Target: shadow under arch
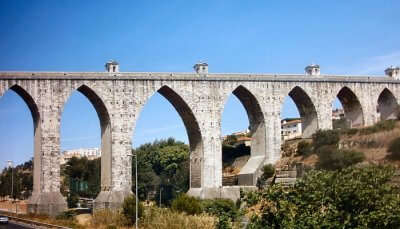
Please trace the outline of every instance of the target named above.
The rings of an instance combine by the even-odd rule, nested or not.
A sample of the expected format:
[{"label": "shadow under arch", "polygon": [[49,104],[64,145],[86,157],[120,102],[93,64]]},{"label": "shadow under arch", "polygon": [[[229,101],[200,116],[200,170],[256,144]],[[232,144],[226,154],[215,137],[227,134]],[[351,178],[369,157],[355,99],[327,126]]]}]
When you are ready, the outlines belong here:
[{"label": "shadow under arch", "polygon": [[309,138],[317,131],[318,127],[318,115],[314,104],[311,99],[308,95],[301,87],[297,86],[296,86],[287,94],[291,97],[295,104],[299,112],[301,120],[302,120],[302,137],[305,138]]},{"label": "shadow under arch", "polygon": [[94,90],[85,85],[82,85],[75,89],[85,96],[90,102],[96,111],[98,117],[100,122],[101,132],[101,191],[107,190],[111,187],[112,183],[111,171],[112,165],[112,144],[111,123],[109,113],[104,103]]},{"label": "shadow under arch", "polygon": [[388,89],[386,88],[385,87],[379,95],[378,100],[377,112],[380,113],[380,120],[384,120],[395,119],[397,118],[397,114],[398,104],[396,99],[392,92]]},{"label": "shadow under arch", "polygon": [[350,128],[357,127],[362,127],[364,124],[364,117],[362,107],[360,101],[352,90],[346,86],[345,86],[340,89],[340,90],[337,95],[337,97],[342,105],[343,107],[345,118],[349,121],[350,125]]},{"label": "shadow under arch", "polygon": [[246,111],[249,120],[251,140],[251,156],[264,156],[265,154],[266,137],[265,134],[265,122],[263,113],[258,101],[256,97],[247,89],[244,86],[240,85],[232,92],[239,100],[242,104]]},{"label": "shadow under arch", "polygon": [[[240,102],[246,111],[247,116],[249,121],[249,129],[251,138],[250,157],[246,163],[241,169],[238,175],[237,184],[229,184],[229,186],[233,185],[246,186],[252,186],[256,185],[256,182],[264,162],[266,153],[266,131],[264,115],[258,100],[254,94],[250,92],[247,88],[242,85],[238,85],[232,92],[232,93]],[[225,109],[226,101],[223,109]]]},{"label": "shadow under arch", "polygon": [[157,92],[159,93],[172,104],[176,111],[177,111],[183,122],[188,135],[190,150],[190,188],[200,188],[202,185],[203,149],[203,141],[201,132],[199,124],[194,114],[191,109],[181,96],[168,86],[164,85]]},{"label": "shadow under arch", "polygon": [[15,84],[8,89],[11,90],[18,94],[23,100],[28,107],[32,116],[34,133],[33,135],[34,137],[33,170],[34,175],[33,176],[33,192],[36,193],[41,191],[41,183],[42,178],[41,167],[41,135],[42,137],[41,130],[40,121],[41,119],[39,110],[37,104],[29,93],[19,85]]}]

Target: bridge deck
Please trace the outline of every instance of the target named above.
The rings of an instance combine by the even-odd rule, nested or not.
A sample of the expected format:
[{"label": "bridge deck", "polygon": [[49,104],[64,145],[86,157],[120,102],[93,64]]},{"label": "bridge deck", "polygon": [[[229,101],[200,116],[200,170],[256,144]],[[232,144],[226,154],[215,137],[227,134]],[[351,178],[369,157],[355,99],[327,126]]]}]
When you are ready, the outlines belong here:
[{"label": "bridge deck", "polygon": [[400,83],[400,81],[386,76],[366,76],[344,75],[327,75],[311,76],[303,74],[258,74],[236,73],[212,73],[204,75],[192,73],[179,73],[147,72],[120,72],[116,73],[102,72],[0,72],[0,79],[38,79],[73,80],[77,79],[84,80],[108,80],[112,79],[125,80],[153,80],[180,81],[184,80],[193,81],[245,81],[273,81],[280,82],[284,81],[319,82],[345,82],[386,83]]}]

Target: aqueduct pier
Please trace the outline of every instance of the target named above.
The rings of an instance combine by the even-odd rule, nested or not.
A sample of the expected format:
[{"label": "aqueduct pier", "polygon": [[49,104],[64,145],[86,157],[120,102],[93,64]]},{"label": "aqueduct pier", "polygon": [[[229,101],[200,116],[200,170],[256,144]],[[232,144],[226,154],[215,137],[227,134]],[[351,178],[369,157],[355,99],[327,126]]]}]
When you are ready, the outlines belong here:
[{"label": "aqueduct pier", "polygon": [[332,103],[336,97],[341,101],[346,117],[354,127],[373,125],[380,120],[394,118],[400,96],[399,68],[388,68],[384,77],[319,75],[319,67],[315,65],[308,66],[306,74],[292,75],[258,74],[212,74],[202,65],[196,65],[196,73],[158,73],[118,72],[118,67],[109,63],[108,72],[0,72],[0,98],[8,90],[12,90],[21,96],[31,111],[34,124],[34,182],[33,193],[29,200],[29,211],[54,215],[66,208],[66,201],[60,193],[60,122],[64,105],[73,91],[77,90],[86,96],[93,105],[99,117],[101,129],[101,191],[95,202],[95,208],[119,207],[125,196],[131,193],[132,177],[131,163],[132,135],[142,108],[153,94],[159,91],[176,109],[183,121],[187,131],[190,147],[190,187],[189,194],[205,198],[223,197],[234,198],[238,195],[239,187],[222,187],[221,117],[226,100],[232,92],[241,102],[247,111],[252,137],[251,157],[239,175],[239,186],[254,187],[262,165],[275,162],[281,158],[281,122],[280,113],[284,98],[289,95],[296,104],[303,122],[303,137],[309,137],[318,129],[332,129]]}]

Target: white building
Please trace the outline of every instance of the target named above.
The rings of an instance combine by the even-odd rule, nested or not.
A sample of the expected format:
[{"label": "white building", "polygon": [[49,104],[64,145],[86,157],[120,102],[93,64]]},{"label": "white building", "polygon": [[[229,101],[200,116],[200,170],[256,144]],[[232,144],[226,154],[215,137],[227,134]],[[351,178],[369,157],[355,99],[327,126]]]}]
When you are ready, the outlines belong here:
[{"label": "white building", "polygon": [[101,157],[101,150],[98,149],[100,148],[82,148],[78,149],[74,149],[63,151],[61,156],[60,159],[60,164],[65,164],[70,158],[75,157],[79,158],[86,157],[90,160],[93,160],[98,158]]},{"label": "white building", "polygon": [[282,119],[281,122],[281,132],[282,140],[287,140],[301,137],[302,135],[302,124],[301,119]]},{"label": "white building", "polygon": [[332,119],[335,120],[339,120],[345,117],[344,110],[342,109],[334,109],[336,110],[332,110]]}]

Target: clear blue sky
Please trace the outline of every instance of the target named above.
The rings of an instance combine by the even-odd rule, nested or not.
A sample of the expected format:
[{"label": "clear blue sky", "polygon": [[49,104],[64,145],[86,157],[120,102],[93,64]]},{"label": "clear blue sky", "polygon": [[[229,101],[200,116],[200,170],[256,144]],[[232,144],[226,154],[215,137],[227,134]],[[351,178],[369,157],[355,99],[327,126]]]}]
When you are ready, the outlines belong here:
[{"label": "clear blue sky", "polygon": [[[313,62],[320,64],[322,73],[343,74],[382,74],[384,69],[391,64],[400,66],[400,18],[400,1],[369,1],[365,0],[353,1],[222,1],[215,0],[189,1],[150,1],[108,1],[50,0],[32,1],[13,0],[0,2],[0,71],[104,71],[103,66],[108,59],[116,59],[121,63],[121,71],[159,71],[190,72],[194,63],[202,59],[209,63],[211,72],[302,73],[305,66]],[[26,106],[18,96],[9,90],[0,100],[0,169],[4,166],[6,160],[13,160],[17,164],[27,160],[32,156],[33,142],[32,119]],[[61,148],[98,147],[100,143],[99,121],[93,108],[86,98],[77,92],[73,94],[65,107],[61,122]],[[187,141],[187,137],[181,120],[171,105],[157,93],[151,99],[142,112],[134,134],[134,146],[160,138],[172,136],[180,140]],[[226,134],[247,128],[248,124],[246,112],[232,95],[227,103],[223,116],[222,133]],[[293,105],[288,98],[283,110],[283,117],[299,116]],[[162,117],[157,116],[156,109],[163,109],[166,115]]]}]

